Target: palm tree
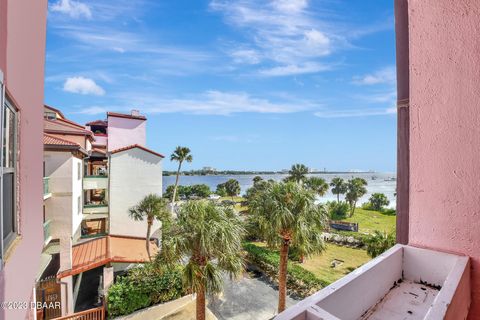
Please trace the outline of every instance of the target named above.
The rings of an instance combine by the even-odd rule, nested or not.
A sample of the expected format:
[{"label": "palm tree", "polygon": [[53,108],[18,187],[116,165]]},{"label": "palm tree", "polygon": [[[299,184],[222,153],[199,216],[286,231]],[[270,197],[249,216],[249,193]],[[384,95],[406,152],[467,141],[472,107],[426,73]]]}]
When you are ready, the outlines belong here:
[{"label": "palm tree", "polygon": [[240,194],[241,190],[241,188],[238,180],[234,179],[229,179],[225,184],[225,190],[227,195],[232,197],[232,201],[234,201],[234,197]]},{"label": "palm tree", "polygon": [[322,178],[316,177],[310,177],[305,180],[305,186],[313,191],[318,195],[320,196],[324,196],[328,190],[329,186],[327,182]]},{"label": "palm tree", "polygon": [[338,177],[334,177],[330,183],[332,193],[337,195],[337,200],[338,204],[340,202],[339,198],[340,194],[345,194],[347,191],[347,186],[345,182],[342,178]]},{"label": "palm tree", "polygon": [[258,223],[262,238],[264,238],[270,247],[279,249],[280,253],[280,260],[278,280],[279,290],[278,313],[282,312],[285,308],[286,304],[286,281],[287,275],[288,253],[290,247],[297,249],[301,255],[308,255],[320,252],[324,249],[324,245],[321,235],[326,225],[327,219],[327,213],[323,206],[315,204],[315,193],[298,183],[292,182],[282,183],[270,183],[266,189],[258,193],[249,203],[250,211]]},{"label": "palm tree", "polygon": [[179,177],[181,169],[182,164],[184,161],[191,162],[192,162],[193,158],[188,147],[184,147],[178,146],[177,147],[171,155],[170,158],[171,161],[177,161],[178,163],[178,169],[177,169],[175,185],[171,201],[171,209],[173,213],[179,180]]},{"label": "palm tree", "polygon": [[347,181],[347,190],[346,195],[345,197],[349,204],[351,209],[350,214],[350,216],[353,216],[354,212],[355,212],[356,204],[359,199],[360,198],[367,193],[367,190],[365,186],[367,186],[367,182],[365,179],[356,177],[358,178],[353,178]]},{"label": "palm tree", "polygon": [[392,232],[387,234],[387,232],[382,232],[375,230],[374,234],[368,237],[366,241],[367,249],[367,254],[374,258],[381,254],[387,250],[394,245],[395,245],[396,239],[395,233]]},{"label": "palm tree", "polygon": [[292,181],[299,183],[304,181],[309,171],[308,167],[302,164],[293,164],[289,172],[289,176],[285,179],[285,182]]},{"label": "palm tree", "polygon": [[255,184],[261,181],[263,181],[263,178],[260,176],[255,176],[253,179],[253,183]]},{"label": "palm tree", "polygon": [[237,276],[243,271],[243,261],[241,255],[242,248],[241,243],[244,232],[241,221],[232,209],[216,205],[212,202],[204,200],[187,201],[180,209],[177,220],[171,229],[171,236],[166,238],[161,254],[165,262],[176,263],[188,257],[188,262],[185,267],[183,276],[185,285],[196,294],[196,320],[205,320],[205,300],[206,294],[214,294],[222,291],[222,272],[226,272],[231,276]]},{"label": "palm tree", "polygon": [[142,221],[146,218],[147,222],[146,245],[147,254],[151,262],[150,245],[150,238],[151,228],[155,219],[162,221],[162,229],[167,227],[170,222],[170,214],[167,208],[167,200],[155,194],[149,194],[141,200],[138,204],[134,206],[129,209],[129,215],[133,220],[138,221]]}]

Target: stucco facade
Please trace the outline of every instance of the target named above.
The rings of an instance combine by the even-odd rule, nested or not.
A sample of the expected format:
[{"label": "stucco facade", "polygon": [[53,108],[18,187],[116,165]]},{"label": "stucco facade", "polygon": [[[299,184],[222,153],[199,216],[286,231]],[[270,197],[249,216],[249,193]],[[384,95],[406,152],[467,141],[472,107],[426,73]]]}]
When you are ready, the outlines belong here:
[{"label": "stucco facade", "polygon": [[[397,1],[397,9],[405,8],[408,17],[396,30],[408,35],[408,43],[403,43],[401,50],[408,53],[409,59],[399,64],[399,74],[408,75],[409,95],[409,126],[403,125],[400,130],[409,133],[409,184],[408,237],[410,245],[467,255],[471,258],[471,280],[472,300],[469,319],[480,319],[480,191],[479,177],[480,169],[480,71],[480,1],[420,0]],[[407,91],[404,86],[400,93]]]},{"label": "stucco facade", "polygon": [[[128,209],[135,205],[148,194],[156,194],[161,196],[162,192],[162,158],[139,148],[134,148],[113,154],[110,157],[110,235],[125,235],[145,238],[147,226],[146,221],[133,221],[128,214]],[[152,227],[152,234],[162,226],[157,220]]]},{"label": "stucco facade", "polygon": [[[52,238],[61,240],[67,237],[72,237],[74,242],[80,237],[80,227],[82,219],[82,210],[83,206],[82,199],[82,180],[83,168],[82,159],[74,156],[71,152],[44,151],[45,171],[46,176],[50,177],[50,191],[53,195],[45,201],[45,215],[47,220],[51,220],[51,234]],[[80,177],[77,175],[80,168]]]},{"label": "stucco facade", "polygon": [[131,145],[136,144],[146,146],[146,120],[142,119],[136,119],[125,117],[114,116],[108,115],[108,151],[110,151],[125,147]]},{"label": "stucco facade", "polygon": [[[43,243],[42,214],[42,165],[43,143],[42,139],[43,123],[44,75],[47,0],[28,1],[24,0],[0,0],[0,68],[4,74],[6,88],[18,109],[19,127],[18,147],[19,151],[17,172],[18,192],[17,202],[18,216],[18,237],[5,258],[3,267],[0,272],[0,301],[31,301],[33,297],[33,289]],[[1,308],[0,313],[0,319],[23,319],[33,314],[30,309],[16,309],[8,310]]]}]

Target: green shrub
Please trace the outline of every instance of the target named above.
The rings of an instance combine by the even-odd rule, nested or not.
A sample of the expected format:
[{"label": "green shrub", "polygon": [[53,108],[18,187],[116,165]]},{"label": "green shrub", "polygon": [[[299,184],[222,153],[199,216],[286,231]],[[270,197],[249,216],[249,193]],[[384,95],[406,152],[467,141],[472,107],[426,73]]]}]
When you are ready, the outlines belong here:
[{"label": "green shrub", "polygon": [[[308,296],[314,292],[319,290],[329,284],[328,282],[317,278],[314,274],[298,265],[297,263],[290,261],[287,267],[287,288],[295,293],[302,298]],[[257,246],[251,243],[244,243],[244,248],[247,252],[247,259],[252,263],[258,266],[268,276],[273,279],[277,279],[280,259],[278,252]]]},{"label": "green shrub", "polygon": [[344,219],[348,216],[350,209],[350,205],[346,202],[342,201],[340,202],[331,202],[327,203],[328,214],[332,220],[340,220]]},{"label": "green shrub", "polygon": [[129,314],[136,310],[141,309],[156,304],[165,302],[179,298],[185,294],[182,284],[182,268],[178,266],[169,268],[152,264],[148,264],[133,268],[124,276],[118,277],[115,283],[109,289],[107,297],[107,301],[109,316],[112,317]]},{"label": "green shrub", "polygon": [[367,253],[373,258],[374,258],[381,254],[396,244],[396,236],[394,232],[390,233],[375,231],[375,233],[369,236],[366,241]]},{"label": "green shrub", "polygon": [[369,201],[370,205],[372,209],[378,211],[382,211],[384,207],[388,206],[390,203],[390,202],[385,194],[381,193],[374,193],[370,196]]}]

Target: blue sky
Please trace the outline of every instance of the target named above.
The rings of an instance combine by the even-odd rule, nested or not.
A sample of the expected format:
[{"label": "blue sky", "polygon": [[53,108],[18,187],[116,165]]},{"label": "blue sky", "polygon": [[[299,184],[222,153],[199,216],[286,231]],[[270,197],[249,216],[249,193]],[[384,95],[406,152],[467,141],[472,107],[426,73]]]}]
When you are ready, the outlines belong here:
[{"label": "blue sky", "polygon": [[[395,68],[393,1],[363,0],[264,0],[184,0],[166,1],[144,0],[49,0],[45,95],[46,103],[62,109],[70,119],[83,123],[92,120],[105,118],[105,111],[127,112],[137,108],[148,117],[148,146],[168,156],[178,144],[192,149],[195,161],[185,169],[211,166],[221,169],[272,170],[287,168],[294,163],[303,163],[313,168],[332,170],[362,169],[394,172],[396,155]],[[164,167],[172,170],[175,165],[166,160]]]}]

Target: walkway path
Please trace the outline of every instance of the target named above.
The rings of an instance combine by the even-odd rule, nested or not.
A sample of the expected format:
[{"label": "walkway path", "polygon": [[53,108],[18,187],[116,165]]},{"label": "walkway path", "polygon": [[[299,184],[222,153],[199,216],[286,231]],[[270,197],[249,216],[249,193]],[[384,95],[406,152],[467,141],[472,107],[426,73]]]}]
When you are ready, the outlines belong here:
[{"label": "walkway path", "polygon": [[[263,276],[259,277],[252,276],[252,274],[245,273],[243,278],[236,280],[230,280],[227,275],[224,278],[224,290],[223,294],[214,298],[209,298],[208,307],[219,320],[267,320],[273,318],[276,314],[278,299],[278,291],[269,284]],[[287,296],[287,307],[293,305],[298,302]]]}]

